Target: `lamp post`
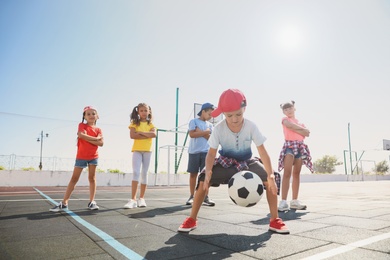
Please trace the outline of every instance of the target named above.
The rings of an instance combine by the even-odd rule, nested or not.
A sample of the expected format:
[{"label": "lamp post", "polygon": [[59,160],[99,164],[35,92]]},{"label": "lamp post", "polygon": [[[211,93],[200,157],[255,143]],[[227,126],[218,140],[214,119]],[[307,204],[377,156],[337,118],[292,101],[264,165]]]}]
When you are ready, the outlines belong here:
[{"label": "lamp post", "polygon": [[40,155],[40,160],[39,169],[42,170],[42,158],[43,142],[45,136],[46,138],[50,136],[49,135],[47,132],[44,136],[43,131],[41,131],[40,135],[41,136],[37,138],[37,142],[41,142]]}]

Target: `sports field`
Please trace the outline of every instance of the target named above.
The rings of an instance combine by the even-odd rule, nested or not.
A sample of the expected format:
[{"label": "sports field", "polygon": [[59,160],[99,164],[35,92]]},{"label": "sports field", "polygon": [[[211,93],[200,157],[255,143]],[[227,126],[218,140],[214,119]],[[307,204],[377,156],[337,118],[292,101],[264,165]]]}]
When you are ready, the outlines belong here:
[{"label": "sports field", "polygon": [[226,185],[210,189],[210,196],[216,203],[215,207],[202,206],[198,220],[198,228],[187,234],[177,233],[178,227],[190,211],[190,206],[184,205],[189,193],[188,187],[152,187],[147,192],[147,208],[126,209],[122,208],[129,198],[130,187],[98,187],[96,200],[101,209],[97,211],[91,211],[86,208],[88,201],[88,187],[76,187],[69,205],[69,211],[58,213],[49,212],[49,208],[63,196],[66,187],[38,187],[0,188],[0,259],[390,259],[390,181],[374,181],[372,182],[337,182],[301,183],[300,199],[308,205],[307,210],[279,213],[290,229],[291,235],[274,234],[268,231],[269,212],[265,196],[255,207],[245,208],[236,205],[229,199]]}]

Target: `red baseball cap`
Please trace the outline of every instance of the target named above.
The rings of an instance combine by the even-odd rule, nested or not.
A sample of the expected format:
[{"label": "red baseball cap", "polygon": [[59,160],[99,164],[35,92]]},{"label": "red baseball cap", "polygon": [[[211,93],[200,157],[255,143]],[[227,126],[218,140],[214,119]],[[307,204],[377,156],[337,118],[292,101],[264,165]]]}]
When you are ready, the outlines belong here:
[{"label": "red baseball cap", "polygon": [[95,110],[97,113],[97,109],[95,107],[91,106],[86,106],[85,108],[84,106],[83,112],[87,111],[88,110]]},{"label": "red baseball cap", "polygon": [[221,113],[234,111],[246,106],[246,98],[245,96],[240,90],[236,89],[228,89],[223,92],[220,97],[219,100],[218,106],[211,114],[212,117],[216,117],[220,115]]}]

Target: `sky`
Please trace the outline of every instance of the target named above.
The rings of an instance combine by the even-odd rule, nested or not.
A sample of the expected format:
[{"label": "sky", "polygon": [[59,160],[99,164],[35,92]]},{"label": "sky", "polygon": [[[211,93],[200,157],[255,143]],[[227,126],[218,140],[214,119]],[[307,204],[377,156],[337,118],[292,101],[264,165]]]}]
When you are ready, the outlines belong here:
[{"label": "sky", "polygon": [[[390,2],[386,0],[272,1],[193,0],[139,1],[124,0],[110,1],[96,1],[2,0],[0,4],[0,134],[1,138],[0,155],[39,156],[41,144],[36,141],[41,132],[50,134],[43,142],[43,157],[75,158],[77,124],[81,122],[83,107],[89,105],[97,107],[100,118],[96,124],[103,130],[105,145],[99,149],[100,157],[109,160],[125,160],[130,164],[132,141],[129,137],[130,112],[138,103],[145,102],[151,106],[156,127],[171,131],[178,125],[183,133],[194,116],[194,103],[211,102],[217,106],[220,93],[229,88],[238,88],[246,95],[248,106],[244,116],[257,124],[260,130],[267,138],[265,145],[275,168],[283,141],[280,103],[292,100],[296,102],[296,117],[310,129],[311,135],[304,141],[309,145],[314,162],[326,155],[336,156],[342,162],[346,150],[350,149],[367,161],[389,160],[390,151],[383,151],[383,139],[390,140],[389,102],[390,96]],[[175,133],[160,133],[158,142],[161,146],[175,144]],[[184,144],[185,134],[179,133],[178,144]]]}]

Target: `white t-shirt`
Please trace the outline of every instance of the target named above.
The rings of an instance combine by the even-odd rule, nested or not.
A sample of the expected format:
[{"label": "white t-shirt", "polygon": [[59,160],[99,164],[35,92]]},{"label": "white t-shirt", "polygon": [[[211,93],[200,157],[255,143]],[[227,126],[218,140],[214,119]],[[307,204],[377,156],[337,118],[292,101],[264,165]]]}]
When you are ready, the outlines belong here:
[{"label": "white t-shirt", "polygon": [[252,156],[252,152],[251,145],[253,140],[256,147],[261,145],[266,141],[266,137],[262,135],[255,123],[245,118],[240,133],[233,133],[228,127],[225,119],[219,123],[215,126],[211,135],[208,141],[211,148],[216,149],[220,146],[219,154],[226,157],[235,159],[238,161],[244,161],[250,159]]}]

